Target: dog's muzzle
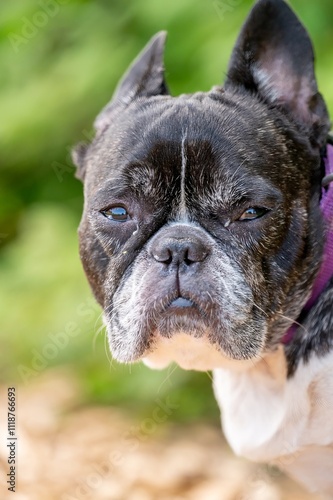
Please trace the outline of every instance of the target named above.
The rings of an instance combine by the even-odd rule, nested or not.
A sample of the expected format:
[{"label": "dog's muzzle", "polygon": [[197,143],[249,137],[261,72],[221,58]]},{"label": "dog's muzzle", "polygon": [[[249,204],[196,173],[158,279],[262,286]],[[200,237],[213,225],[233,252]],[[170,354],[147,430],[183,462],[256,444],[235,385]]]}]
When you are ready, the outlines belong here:
[{"label": "dog's muzzle", "polygon": [[232,359],[252,359],[261,349],[265,328],[263,321],[254,309],[252,291],[246,282],[244,274],[232,252],[225,250],[223,242],[218,242],[200,226],[193,223],[175,223],[164,226],[152,237],[133,264],[114,295],[112,303],[113,307],[106,316],[110,345],[113,354],[119,361],[130,362],[143,358],[155,366],[165,366],[171,361],[175,361],[183,367],[207,370],[221,365],[226,356]]},{"label": "dog's muzzle", "polygon": [[[148,252],[153,261],[161,286],[166,280],[170,283],[161,312],[162,319],[159,330],[160,334],[167,336],[177,331],[177,325],[182,329],[186,330],[191,323],[188,319],[199,320],[205,315],[200,307],[200,301],[196,291],[196,281],[200,279],[200,275],[211,250],[203,231],[198,228],[187,225],[177,225],[166,228],[156,235],[150,244]],[[199,335],[199,329],[195,334]]]}]

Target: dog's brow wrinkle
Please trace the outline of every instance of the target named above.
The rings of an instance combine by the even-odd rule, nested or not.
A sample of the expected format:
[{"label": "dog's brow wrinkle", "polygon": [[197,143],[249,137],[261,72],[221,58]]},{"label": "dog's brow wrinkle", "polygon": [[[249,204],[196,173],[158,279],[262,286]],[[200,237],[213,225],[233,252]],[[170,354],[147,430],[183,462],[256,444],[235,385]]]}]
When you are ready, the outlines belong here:
[{"label": "dog's brow wrinkle", "polygon": [[180,190],[181,188],[180,199],[180,209],[179,216],[180,220],[188,221],[188,218],[186,205],[185,182],[185,181],[187,157],[185,149],[185,141],[187,137],[187,130],[182,134],[181,151],[181,157],[182,161],[181,168],[181,183]]}]

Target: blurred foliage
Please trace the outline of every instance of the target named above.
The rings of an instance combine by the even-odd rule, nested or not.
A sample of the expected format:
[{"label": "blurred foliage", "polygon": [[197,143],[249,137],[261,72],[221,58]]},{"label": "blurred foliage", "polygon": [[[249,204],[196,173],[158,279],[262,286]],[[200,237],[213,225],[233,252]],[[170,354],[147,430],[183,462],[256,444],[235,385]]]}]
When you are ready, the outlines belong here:
[{"label": "blurred foliage", "polygon": [[[74,171],[69,152],[74,143],[91,138],[94,117],[110,98],[117,81],[133,58],[155,32],[165,28],[170,33],[165,57],[167,78],[172,94],[205,90],[222,81],[233,44],[252,2],[244,0],[232,9],[233,1],[175,0],[160,3],[155,0],[17,0],[1,3],[0,10],[0,106],[2,118],[0,125],[1,154],[0,205],[0,244],[2,248],[0,265],[1,351],[1,378],[28,383],[43,371],[53,366],[64,364],[72,366],[81,379],[86,402],[122,404],[132,410],[147,411],[156,398],[171,394],[182,402],[175,418],[196,418],[201,415],[218,418],[211,390],[211,381],[207,375],[186,372],[174,367],[162,372],[153,372],[141,365],[121,366],[108,362],[104,333],[100,329],[100,310],[91,297],[78,257],[76,235],[82,204],[82,185],[73,177]],[[292,5],[310,32],[317,56],[317,73],[320,89],[333,113],[332,57],[333,35],[333,3],[329,0],[314,2],[291,0]],[[65,346],[61,346],[61,333],[67,328],[76,330]],[[31,370],[34,362],[40,369],[28,372],[21,367]]]}]

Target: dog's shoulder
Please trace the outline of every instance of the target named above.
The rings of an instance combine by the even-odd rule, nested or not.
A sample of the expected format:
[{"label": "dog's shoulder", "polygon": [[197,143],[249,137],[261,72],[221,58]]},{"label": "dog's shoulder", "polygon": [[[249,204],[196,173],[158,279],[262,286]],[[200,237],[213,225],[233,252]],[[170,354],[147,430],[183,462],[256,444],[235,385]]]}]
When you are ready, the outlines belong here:
[{"label": "dog's shoulder", "polygon": [[333,349],[320,357],[314,355],[306,362],[300,361],[292,377],[288,377],[288,368],[283,346],[279,346],[277,350],[265,357],[251,369],[239,372],[221,369],[214,370],[214,386],[215,394],[222,411],[223,426],[229,442],[236,453],[254,460],[278,462],[283,457],[295,458],[301,449],[311,447],[313,443],[320,447],[333,446],[333,421],[331,417],[333,410]]}]

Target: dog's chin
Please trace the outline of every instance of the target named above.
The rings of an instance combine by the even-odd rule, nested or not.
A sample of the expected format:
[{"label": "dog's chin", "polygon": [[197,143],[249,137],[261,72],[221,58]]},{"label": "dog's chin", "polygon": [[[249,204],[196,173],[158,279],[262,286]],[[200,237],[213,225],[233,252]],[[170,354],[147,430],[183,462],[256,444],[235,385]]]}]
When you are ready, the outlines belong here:
[{"label": "dog's chin", "polygon": [[169,309],[165,315],[164,313],[161,317],[157,327],[157,332],[153,333],[150,345],[149,352],[144,356],[143,361],[148,367],[155,369],[162,369],[167,367],[172,362],[176,362],[182,369],[189,370],[205,371],[225,365],[228,359],[222,351],[209,340],[209,333],[210,329],[204,323],[200,314],[196,308],[192,307],[184,310],[176,308],[171,308],[171,315]]},{"label": "dog's chin", "polygon": [[[110,348],[114,358],[121,363],[133,363],[141,360],[149,367],[155,369],[163,369],[173,362],[177,363],[181,368],[188,370],[206,371],[221,368],[241,369],[253,366],[260,357],[264,346],[265,326],[262,322],[254,321],[252,317],[242,323],[221,323],[211,318],[198,307],[194,306],[188,307],[190,301],[186,301],[186,307],[172,307],[163,308],[161,313],[145,317],[137,331],[121,329],[112,328],[112,323],[106,321],[109,337]],[[127,321],[129,326],[135,322]],[[138,322],[134,325],[138,328]]]},{"label": "dog's chin", "polygon": [[212,341],[211,329],[201,321],[195,309],[191,308],[190,316],[182,311],[178,314],[170,316],[166,316],[159,322],[158,331],[153,334],[153,339],[150,345],[149,352],[145,354],[142,360],[149,367],[153,369],[163,369],[173,362],[177,363],[180,367],[186,370],[209,371],[218,368],[230,368],[235,370],[244,369],[253,364],[260,359],[260,352],[256,355],[250,356],[250,359],[237,359],[226,354],[221,347]]},{"label": "dog's chin", "polygon": [[142,360],[147,367],[154,369],[163,369],[173,362],[177,363],[180,367],[186,370],[207,371],[219,368],[224,368],[231,367],[238,370],[253,365],[256,359],[246,360],[236,360],[228,357],[216,347],[210,343],[205,335],[197,337],[184,332],[180,332],[168,338],[158,334],[151,350]]}]

